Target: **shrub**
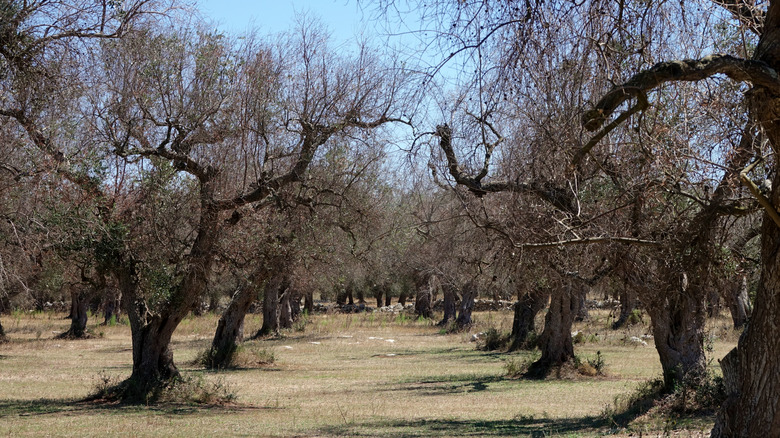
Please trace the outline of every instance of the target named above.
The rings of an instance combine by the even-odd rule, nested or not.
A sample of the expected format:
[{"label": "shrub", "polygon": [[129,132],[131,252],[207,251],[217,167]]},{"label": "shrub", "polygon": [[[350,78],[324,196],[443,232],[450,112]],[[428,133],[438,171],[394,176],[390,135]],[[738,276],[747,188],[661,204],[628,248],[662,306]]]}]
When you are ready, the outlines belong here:
[{"label": "shrub", "polygon": [[642,315],[642,311],[639,309],[634,309],[628,317],[627,322],[628,325],[635,325],[643,322]]},{"label": "shrub", "polygon": [[599,376],[604,375],[605,367],[605,363],[600,351],[597,351],[595,359],[588,358],[584,361],[579,357],[575,355],[574,361],[576,369],[580,374],[588,376]]},{"label": "shrub", "polygon": [[480,340],[478,347],[483,350],[488,351],[493,351],[507,348],[510,338],[510,334],[502,332],[495,328],[489,328],[484,332],[484,336]]}]

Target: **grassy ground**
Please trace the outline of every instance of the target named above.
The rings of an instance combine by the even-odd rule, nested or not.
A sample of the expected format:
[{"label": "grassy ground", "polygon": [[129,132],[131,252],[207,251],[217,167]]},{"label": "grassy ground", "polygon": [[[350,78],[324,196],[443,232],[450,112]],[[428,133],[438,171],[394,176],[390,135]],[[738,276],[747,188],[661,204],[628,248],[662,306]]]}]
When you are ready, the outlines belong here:
[{"label": "grassy ground", "polygon": [[[632,393],[638,385],[661,374],[655,348],[629,345],[625,339],[645,333],[648,327],[639,325],[620,331],[608,331],[608,315],[596,313],[590,322],[576,327],[588,336],[574,348],[582,358],[594,358],[598,350],[606,360],[606,377],[532,381],[506,378],[506,361],[532,360],[534,352],[508,354],[477,351],[470,334],[491,327],[510,330],[511,313],[477,313],[477,326],[468,333],[445,334],[429,323],[386,314],[340,315],[315,315],[303,331],[293,331],[278,339],[249,342],[251,348],[272,352],[276,362],[265,367],[206,373],[190,363],[209,343],[218,318],[213,316],[185,319],[174,337],[175,361],[185,373],[226,387],[238,396],[236,405],[205,407],[187,405],[117,406],[80,402],[104,378],[122,378],[130,375],[131,359],[129,329],[125,324],[110,327],[90,326],[95,338],[77,341],[54,340],[54,336],[68,328],[62,314],[39,313],[4,316],[2,322],[12,342],[0,345],[0,434],[11,436],[102,436],[122,433],[134,436],[424,436],[627,436],[641,432],[645,436],[707,436],[712,419],[707,417],[679,420],[643,416],[624,429],[612,425],[602,414],[619,398]],[[737,338],[724,319],[711,322],[711,359],[721,358],[735,343]],[[261,320],[251,314],[247,321],[247,334],[259,328]],[[717,360],[711,362],[717,373]]]}]

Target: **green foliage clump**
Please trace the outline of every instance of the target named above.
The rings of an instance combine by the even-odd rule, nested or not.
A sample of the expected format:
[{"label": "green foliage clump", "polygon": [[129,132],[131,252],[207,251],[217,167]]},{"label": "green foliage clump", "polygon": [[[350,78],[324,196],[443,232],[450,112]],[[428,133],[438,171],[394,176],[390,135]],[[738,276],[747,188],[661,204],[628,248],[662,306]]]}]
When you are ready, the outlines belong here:
[{"label": "green foliage clump", "polygon": [[627,322],[628,325],[635,325],[639,324],[643,322],[642,315],[642,311],[639,309],[634,309],[628,317]]}]

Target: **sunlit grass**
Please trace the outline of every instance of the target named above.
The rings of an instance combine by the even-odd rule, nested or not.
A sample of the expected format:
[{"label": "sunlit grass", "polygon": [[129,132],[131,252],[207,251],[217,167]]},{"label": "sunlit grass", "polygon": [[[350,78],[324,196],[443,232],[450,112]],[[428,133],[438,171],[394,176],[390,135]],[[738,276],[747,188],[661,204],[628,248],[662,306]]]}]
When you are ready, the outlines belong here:
[{"label": "sunlit grass", "polygon": [[[175,361],[186,375],[203,375],[206,380],[220,379],[236,391],[237,406],[208,408],[192,406],[121,407],[77,402],[91,392],[101,375],[122,379],[130,374],[131,362],[129,327],[121,320],[114,326],[97,326],[97,318],[89,324],[93,339],[76,341],[54,340],[55,335],[67,329],[69,322],[62,314],[26,313],[4,317],[3,322],[11,342],[0,347],[0,434],[19,436],[103,436],[125,431],[135,436],[278,435],[317,436],[340,435],[387,436],[595,436],[608,432],[626,437],[628,432],[611,431],[600,415],[618,396],[632,392],[640,382],[660,376],[660,365],[654,348],[628,345],[623,339],[648,333],[647,324],[616,331],[608,330],[607,312],[593,312],[590,320],[574,327],[591,335],[574,347],[578,355],[591,358],[599,350],[606,360],[606,377],[533,381],[506,377],[506,360],[530,358],[533,352],[502,353],[478,351],[470,336],[491,327],[504,331],[511,330],[511,312],[486,312],[475,315],[476,325],[465,333],[445,334],[431,321],[390,314],[313,315],[306,326],[269,339],[249,341],[249,345],[272,353],[276,361],[262,367],[207,373],[191,363],[210,344],[218,315],[185,318],[174,338]],[[734,343],[737,337],[723,328],[726,321],[715,321],[710,331],[721,330],[712,340],[712,358],[721,357]],[[249,314],[244,332],[250,336],[261,327],[261,317]],[[667,424],[662,420],[637,426],[659,434]],[[680,436],[694,436],[712,420],[707,418]]]}]

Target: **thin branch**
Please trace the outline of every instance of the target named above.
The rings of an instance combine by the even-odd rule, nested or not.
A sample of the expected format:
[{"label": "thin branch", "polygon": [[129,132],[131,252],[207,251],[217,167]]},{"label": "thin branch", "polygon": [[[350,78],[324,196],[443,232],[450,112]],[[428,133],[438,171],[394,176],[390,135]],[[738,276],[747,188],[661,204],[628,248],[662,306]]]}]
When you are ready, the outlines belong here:
[{"label": "thin branch", "polygon": [[637,95],[637,104],[632,107],[623,113],[593,136],[585,145],[576,152],[572,160],[572,166],[577,167],[585,155],[589,153],[591,149],[597,145],[599,141],[630,117],[640,111],[645,110],[648,106],[647,97],[644,92],[639,92]]},{"label": "thin branch", "polygon": [[543,243],[522,243],[514,244],[514,248],[526,249],[562,247],[576,245],[582,245],[606,243],[617,243],[641,246],[656,247],[662,246],[660,242],[636,238],[626,237],[585,237],[587,238],[572,239]]},{"label": "thin branch", "polygon": [[558,187],[550,182],[533,181],[528,183],[523,183],[516,181],[493,181],[486,183],[481,182],[483,175],[470,176],[461,168],[451,142],[451,128],[445,124],[437,127],[436,135],[440,137],[440,146],[446,156],[449,172],[457,183],[465,187],[479,198],[487,193],[508,192],[531,193],[536,195],[560,211],[575,218],[579,217],[579,211],[576,202],[568,189]]},{"label": "thin branch", "polygon": [[758,201],[776,225],[780,228],[780,216],[775,208],[772,204],[771,201],[764,196],[756,185],[747,175],[755,168],[755,166],[764,160],[760,159],[749,165],[739,173],[740,179],[744,185],[748,188],[751,193]]}]

